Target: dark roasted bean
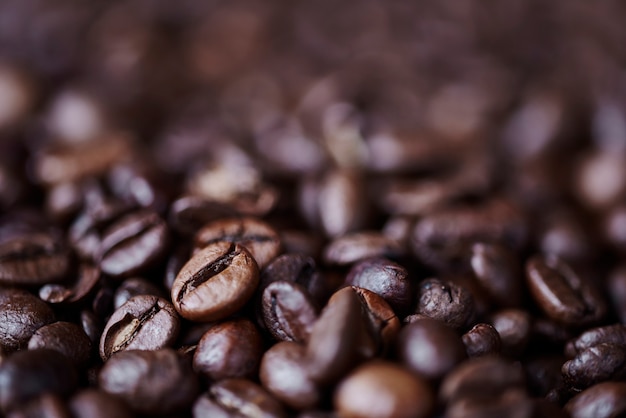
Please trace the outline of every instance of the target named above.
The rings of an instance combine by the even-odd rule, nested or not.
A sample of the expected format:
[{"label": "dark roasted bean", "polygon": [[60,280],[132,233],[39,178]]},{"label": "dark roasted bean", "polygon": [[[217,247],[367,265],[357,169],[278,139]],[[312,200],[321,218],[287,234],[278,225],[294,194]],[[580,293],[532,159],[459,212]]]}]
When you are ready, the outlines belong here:
[{"label": "dark roasted bean", "polygon": [[432,278],[423,281],[419,283],[417,313],[442,321],[454,328],[459,329],[463,328],[472,320],[474,313],[474,303],[471,294],[464,288],[453,283],[448,283]]},{"label": "dark roasted bean", "polygon": [[163,291],[157,286],[151,282],[145,279],[136,277],[138,278],[130,278],[125,280],[119,285],[114,294],[114,299],[113,301],[114,309],[117,309],[134,296],[143,295],[150,295],[160,297],[165,297]]},{"label": "dark roasted bean", "polygon": [[31,350],[39,348],[53,349],[59,351],[78,366],[86,364],[90,357],[92,345],[90,339],[78,325],[68,322],[63,322],[59,321],[42,327],[37,330],[30,339],[27,348]]},{"label": "dark roasted bean", "polygon": [[[361,417],[404,418],[418,418],[430,416],[434,406],[433,394],[426,383],[395,364],[380,361],[366,364],[356,369],[341,382],[334,396],[334,404],[340,416]],[[385,403],[379,400],[385,398]]]},{"label": "dark roasted bean", "polygon": [[295,254],[284,254],[277,257],[261,271],[259,290],[261,293],[271,283],[277,281],[286,281],[296,283],[307,289],[310,294],[316,301],[320,302],[327,297],[328,290],[324,278],[321,273],[316,267],[315,260],[309,256],[297,253]]},{"label": "dark roasted bean", "polygon": [[361,321],[362,329],[359,338],[359,343],[356,349],[362,357],[366,359],[382,354],[385,354],[389,348],[393,344],[400,329],[400,321],[386,301],[379,295],[366,289],[352,286],[352,288],[360,299],[361,303],[363,321]]},{"label": "dark roasted bean", "polygon": [[583,389],[598,383],[609,380],[623,380],[626,376],[626,346],[619,345],[608,343],[600,343],[579,352],[573,359],[568,361],[563,364],[562,369],[566,383],[578,389]]},{"label": "dark roasted bean", "polygon": [[77,280],[69,286],[68,284],[49,284],[42,286],[39,290],[39,297],[46,302],[54,304],[59,303],[70,303],[81,302],[93,292],[97,287],[100,277],[100,269],[93,265],[84,263],[79,266]]},{"label": "dark roasted bean", "polygon": [[231,218],[237,214],[232,207],[215,201],[211,201],[198,196],[185,196],[178,199],[171,204],[169,215],[169,221],[173,228],[178,232],[189,236],[193,236],[205,225],[222,218]]},{"label": "dark roasted bean", "polygon": [[498,417],[503,416],[515,418],[529,418],[534,417],[533,412],[534,405],[530,399],[523,390],[513,389],[503,393],[498,396],[489,398],[462,398],[450,404],[446,410],[445,414],[446,418],[469,418]]},{"label": "dark roasted bean", "polygon": [[476,325],[462,336],[462,340],[466,350],[468,357],[477,357],[494,354],[499,354],[501,350],[501,339],[497,330],[489,324],[480,323]]},{"label": "dark roasted bean", "polygon": [[565,410],[570,414],[571,418],[610,418],[622,416],[626,413],[626,383],[622,382],[604,382],[595,385],[578,394],[565,405]]},{"label": "dark roasted bean", "polygon": [[42,301],[29,293],[25,291],[13,289],[0,289],[0,320],[0,349],[10,351],[26,347],[29,340],[36,331],[43,326],[54,321],[55,316],[52,310]]},{"label": "dark roasted bean", "polygon": [[14,353],[0,364],[0,410],[7,412],[23,403],[44,393],[50,393],[65,396],[70,394],[75,388],[78,382],[77,373],[69,359],[57,351],[46,349],[36,349]]},{"label": "dark roasted bean", "polygon": [[135,411],[149,415],[156,414],[160,415],[177,412],[190,406],[197,395],[198,386],[197,379],[188,361],[181,358],[172,349],[162,349],[155,351],[140,351],[132,350],[119,352],[110,358],[104,365],[99,374],[99,386],[103,390],[122,399]]},{"label": "dark roasted bean", "polygon": [[398,357],[409,370],[426,379],[435,380],[440,379],[466,358],[465,347],[460,338],[453,329],[441,322],[433,319],[422,319],[404,327],[398,336],[397,347]]},{"label": "dark roasted bean", "polygon": [[111,355],[124,350],[156,350],[173,344],[178,335],[180,325],[178,316],[173,306],[167,300],[151,295],[139,295],[130,299],[114,312],[105,326],[100,340],[99,351],[101,358],[106,361]]},{"label": "dark roasted bean", "polygon": [[259,270],[257,264],[252,256],[242,245],[229,242],[216,242],[208,246],[193,256],[183,267],[177,276],[172,288],[171,297],[175,308],[184,318],[196,321],[213,321],[225,318],[240,309],[252,296],[258,284],[259,278]]},{"label": "dark roasted bean", "polygon": [[589,329],[581,334],[574,340],[568,343],[565,347],[565,354],[569,357],[573,357],[581,351],[599,344],[606,343],[620,345],[626,347],[626,325],[620,324],[615,324],[606,326],[593,328]]},{"label": "dark roasted bean", "polygon": [[518,271],[519,267],[509,252],[502,247],[494,244],[476,243],[471,248],[472,254],[470,260],[471,267],[475,277],[482,287],[487,291],[490,296],[499,306],[506,307],[516,307],[521,304],[522,290],[522,280]]},{"label": "dark roasted bean", "polygon": [[578,326],[596,322],[600,320],[606,315],[607,309],[606,302],[594,285],[578,275],[564,262],[553,256],[543,257],[535,256],[526,263],[526,276],[529,289],[536,302],[549,317],[564,324]]},{"label": "dark roasted bean", "polygon": [[306,342],[310,336],[312,328],[318,316],[318,310],[310,295],[303,287],[295,283],[286,281],[275,281],[268,285],[263,292],[262,303],[263,320],[267,329],[277,340],[286,341]]},{"label": "dark roasted bean", "polygon": [[503,354],[515,357],[520,355],[526,348],[530,338],[531,328],[532,323],[530,315],[525,311],[517,309],[506,309],[493,314],[491,318],[491,323],[500,336],[502,349]]},{"label": "dark roasted bean", "polygon": [[262,354],[262,344],[261,335],[253,323],[246,319],[236,319],[213,326],[206,331],[198,343],[193,359],[193,367],[195,371],[204,375],[215,381],[227,378],[244,377],[252,377],[256,374]]},{"label": "dark roasted bean", "polygon": [[124,216],[108,228],[103,234],[100,246],[100,266],[103,272],[114,277],[125,277],[142,272],[157,262],[165,252],[167,246],[168,232],[165,222],[155,213],[147,211],[140,211]]},{"label": "dark roasted bean", "polygon": [[124,418],[130,418],[133,416],[128,407],[119,399],[105,392],[94,389],[84,389],[73,396],[69,402],[69,406],[74,418],[105,418],[109,417]]},{"label": "dark roasted bean", "polygon": [[399,243],[377,232],[370,231],[347,234],[337,238],[333,241],[325,248],[323,256],[324,261],[329,264],[340,265],[348,265],[367,258],[374,257],[384,257],[397,258],[404,252]]},{"label": "dark roasted bean", "polygon": [[382,296],[399,315],[406,313],[410,308],[412,302],[413,292],[412,286],[408,276],[408,271],[403,267],[398,264],[383,258],[375,258],[362,261],[353,266],[346,277],[345,284],[356,286],[367,289]]},{"label": "dark roasted bean", "polygon": [[275,230],[265,223],[253,218],[244,218],[242,219],[224,219],[216,221],[204,226],[195,236],[195,243],[197,248],[201,249],[213,244],[224,241],[238,244],[246,248],[254,258],[260,269],[264,268],[272,259],[279,255],[281,248],[281,243],[278,235]]},{"label": "dark roasted bean", "polygon": [[317,386],[310,378],[306,364],[306,348],[302,345],[292,342],[280,342],[265,352],[262,359],[259,373],[259,377],[263,387],[278,399],[292,408],[299,410],[314,408],[320,402],[321,394]]}]

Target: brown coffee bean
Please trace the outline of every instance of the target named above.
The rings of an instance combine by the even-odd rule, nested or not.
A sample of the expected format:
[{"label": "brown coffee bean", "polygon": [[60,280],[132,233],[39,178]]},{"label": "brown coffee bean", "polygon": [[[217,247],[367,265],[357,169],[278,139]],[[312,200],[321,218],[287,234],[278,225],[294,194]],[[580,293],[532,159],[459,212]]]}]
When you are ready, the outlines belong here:
[{"label": "brown coffee bean", "polygon": [[84,389],[73,396],[69,402],[69,406],[74,418],[104,418],[108,417],[125,418],[131,418],[133,415],[127,406],[118,398],[100,390],[94,389]]},{"label": "brown coffee bean", "polygon": [[0,317],[3,319],[0,322],[0,349],[8,352],[26,347],[28,342],[34,333],[41,327],[54,321],[55,317],[54,313],[46,304],[36,297],[25,291],[14,289],[0,289]]},{"label": "brown coffee bean", "polygon": [[585,390],[574,397],[564,406],[565,410],[570,414],[571,418],[609,418],[623,416],[626,412],[626,383],[622,382],[606,382],[599,383]]},{"label": "brown coffee bean", "polygon": [[206,331],[200,340],[193,356],[193,369],[215,381],[226,378],[245,377],[252,377],[256,374],[262,354],[262,344],[261,335],[253,323],[246,319],[238,319],[214,325]]},{"label": "brown coffee bean", "polygon": [[294,341],[303,343],[308,340],[318,315],[318,310],[310,295],[301,285],[287,281],[277,281],[268,285],[263,292],[262,303],[263,320],[267,330],[279,341]]},{"label": "brown coffee bean", "polygon": [[448,405],[445,414],[446,418],[467,418],[498,417],[503,416],[517,418],[533,418],[538,416],[534,410],[534,405],[532,401],[523,390],[513,389],[505,392],[496,397],[484,398],[462,398]]},{"label": "brown coffee bean", "polygon": [[171,203],[168,221],[172,227],[178,232],[184,235],[191,236],[195,235],[204,225],[225,218],[230,218],[238,214],[232,207],[222,203],[208,200],[198,196],[183,196]]},{"label": "brown coffee bean", "polygon": [[589,329],[581,334],[574,340],[569,342],[565,347],[565,353],[568,357],[572,358],[582,351],[593,346],[604,343],[614,344],[624,346],[626,347],[626,325],[620,324],[616,324],[612,325],[604,326]]},{"label": "brown coffee bean", "polygon": [[384,236],[378,232],[369,231],[357,232],[344,235],[335,239],[324,249],[323,259],[327,264],[344,266],[349,265],[364,259],[374,257],[385,257],[396,258],[403,254],[403,250],[397,242]]},{"label": "brown coffee bean", "polygon": [[447,324],[456,329],[461,329],[468,325],[472,319],[474,314],[474,303],[471,294],[464,288],[453,283],[431,278],[423,281],[419,283],[417,313],[442,321]]},{"label": "brown coffee bean", "polygon": [[395,364],[379,361],[365,364],[354,371],[341,382],[334,395],[334,405],[340,416],[353,417],[408,418],[429,417],[434,407],[434,398],[430,388],[426,383]]},{"label": "brown coffee bean", "polygon": [[150,295],[139,295],[130,299],[114,312],[104,328],[100,341],[99,352],[102,359],[106,361],[111,355],[124,350],[157,350],[173,344],[178,335],[180,324],[179,318],[172,304],[164,299]]},{"label": "brown coffee bean", "polygon": [[626,346],[607,343],[600,343],[579,352],[573,359],[566,362],[562,365],[562,370],[566,383],[578,389],[583,389],[601,382],[611,380],[623,380],[626,376]]},{"label": "brown coffee bean", "polygon": [[134,296],[145,295],[150,295],[160,297],[165,297],[164,293],[158,286],[147,280],[139,277],[135,277],[124,280],[115,291],[113,298],[113,306],[116,310]]},{"label": "brown coffee bean", "polygon": [[179,412],[191,406],[198,391],[197,377],[193,372],[188,360],[180,357],[172,349],[162,349],[154,351],[143,351],[131,350],[118,352],[109,359],[100,370],[98,378],[99,386],[104,391],[121,399],[135,411],[147,415],[163,415]]},{"label": "brown coffee bean", "polygon": [[402,362],[409,370],[426,379],[433,380],[440,379],[466,358],[465,346],[455,331],[441,322],[433,319],[423,319],[407,325],[399,333],[397,344],[397,355]]},{"label": "brown coffee bean", "polygon": [[[209,389],[210,392],[200,397],[194,406],[194,418],[200,418],[217,416],[208,412],[217,406],[220,411],[227,413],[223,416],[233,417],[250,418],[256,417],[271,418],[283,418],[287,416],[282,405],[258,385],[249,380],[241,379],[226,379],[212,385]],[[208,411],[205,405],[210,406]]]},{"label": "brown coffee bean", "polygon": [[526,348],[530,339],[532,320],[528,312],[517,309],[506,309],[494,313],[491,317],[491,323],[500,336],[502,349],[503,354],[513,357],[519,356]]},{"label": "brown coffee bean", "polygon": [[89,338],[82,329],[78,325],[68,322],[59,321],[42,327],[37,330],[30,339],[28,345],[29,350],[40,348],[45,348],[59,351],[78,366],[86,364],[90,357],[91,351],[91,342]]},{"label": "brown coffee bean", "polygon": [[607,314],[607,305],[603,297],[592,283],[575,273],[569,265],[557,258],[552,256],[545,257],[535,256],[526,262],[526,276],[529,289],[534,299],[544,312],[551,318],[564,324],[578,326],[598,322]]},{"label": "brown coffee bean", "polygon": [[326,280],[316,266],[315,260],[311,257],[300,253],[289,253],[278,256],[262,270],[260,278],[259,291],[262,293],[265,288],[271,283],[277,281],[285,281],[297,283],[306,289],[316,302],[324,302],[329,295]]},{"label": "brown coffee bean", "polygon": [[260,269],[264,268],[270,261],[280,254],[281,248],[281,244],[280,239],[276,231],[267,224],[254,218],[247,218],[237,219],[233,218],[231,219],[223,219],[210,223],[199,230],[195,237],[195,244],[197,248],[201,249],[218,242],[225,241],[238,244],[246,248],[254,258]]},{"label": "brown coffee bean", "polygon": [[471,252],[470,264],[475,277],[482,287],[486,290],[489,295],[499,306],[506,307],[513,307],[520,306],[522,295],[522,280],[518,270],[519,268],[512,255],[503,247],[495,244],[476,243],[471,247]]},{"label": "brown coffee bean", "polygon": [[222,319],[238,311],[252,296],[258,284],[259,278],[259,270],[257,264],[252,256],[242,245],[229,242],[217,242],[208,246],[193,256],[183,267],[177,276],[172,288],[171,295],[174,306],[181,316],[187,319],[195,321],[214,321]]},{"label": "brown coffee bean", "polygon": [[82,301],[94,292],[98,285],[100,278],[100,270],[98,267],[88,263],[82,263],[78,268],[77,278],[73,283],[61,284],[46,284],[39,289],[39,296],[44,302],[55,304],[70,304]]},{"label": "brown coffee bean", "polygon": [[156,213],[148,211],[140,211],[124,216],[108,228],[103,234],[100,246],[100,266],[103,272],[114,277],[125,277],[139,273],[150,267],[160,259],[167,247],[168,237],[167,225]]},{"label": "brown coffee bean", "polygon": [[501,339],[497,330],[491,325],[483,323],[480,323],[476,325],[462,336],[462,341],[465,347],[468,357],[478,357],[495,354],[499,354],[501,350]]},{"label": "brown coffee bean", "polygon": [[314,408],[320,402],[321,394],[316,385],[310,378],[306,364],[306,348],[300,344],[285,341],[276,344],[263,354],[259,375],[262,386],[278,399],[292,408],[299,410]]},{"label": "brown coffee bean", "polygon": [[363,359],[368,359],[381,354],[385,354],[394,342],[400,329],[400,322],[398,318],[387,302],[379,295],[366,289],[355,286],[351,286],[361,301],[362,324],[357,350]]}]

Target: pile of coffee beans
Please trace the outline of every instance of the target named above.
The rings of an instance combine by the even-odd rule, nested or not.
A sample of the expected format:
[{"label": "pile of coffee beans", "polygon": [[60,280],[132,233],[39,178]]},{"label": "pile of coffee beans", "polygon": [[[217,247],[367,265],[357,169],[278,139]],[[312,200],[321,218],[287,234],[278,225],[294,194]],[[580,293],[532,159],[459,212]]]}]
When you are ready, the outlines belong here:
[{"label": "pile of coffee beans", "polygon": [[0,5],[0,418],[192,417],[197,418],[331,418],[614,417],[626,415],[626,7],[621,0],[506,1],[256,0],[1,0]]}]

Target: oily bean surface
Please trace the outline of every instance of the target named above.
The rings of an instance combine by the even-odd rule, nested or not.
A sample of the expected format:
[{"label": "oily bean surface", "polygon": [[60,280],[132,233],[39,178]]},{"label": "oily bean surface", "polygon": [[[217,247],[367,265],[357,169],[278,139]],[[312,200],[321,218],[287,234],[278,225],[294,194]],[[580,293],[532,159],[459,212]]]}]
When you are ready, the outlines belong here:
[{"label": "oily bean surface", "polygon": [[263,292],[262,303],[263,320],[267,329],[276,340],[287,341],[306,342],[309,338],[314,324],[318,316],[317,306],[305,288],[295,283],[284,281],[276,281],[267,286]]},{"label": "oily bean surface", "polygon": [[90,357],[92,346],[91,341],[80,326],[70,322],[59,321],[51,324],[46,325],[38,329],[29,340],[28,345],[29,350],[40,348],[52,349],[60,352],[73,362],[78,366],[86,364]]},{"label": "oily bean surface", "polygon": [[0,289],[0,327],[0,349],[10,351],[26,347],[30,338],[41,327],[54,321],[55,317],[54,313],[50,307],[39,299],[26,291],[13,289]]}]

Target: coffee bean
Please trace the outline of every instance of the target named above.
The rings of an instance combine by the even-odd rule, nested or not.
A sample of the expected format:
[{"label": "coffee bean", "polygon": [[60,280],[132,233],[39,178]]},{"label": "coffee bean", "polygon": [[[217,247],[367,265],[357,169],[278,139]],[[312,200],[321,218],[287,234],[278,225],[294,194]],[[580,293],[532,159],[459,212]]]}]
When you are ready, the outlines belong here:
[{"label": "coffee bean", "polygon": [[268,285],[263,292],[262,303],[263,320],[267,329],[277,340],[286,341],[307,342],[318,315],[318,310],[310,295],[303,287],[295,283],[286,281],[275,281]]},{"label": "coffee bean", "polygon": [[87,310],[82,310],[80,313],[80,321],[81,327],[83,331],[88,337],[93,348],[98,346],[103,327],[97,315],[91,311]]},{"label": "coffee bean", "polygon": [[460,338],[453,329],[439,321],[431,319],[422,319],[404,327],[398,336],[397,347],[397,354],[399,358],[408,369],[425,379],[434,380],[440,379],[466,358],[465,347]]},{"label": "coffee bean", "polygon": [[228,242],[217,242],[208,246],[193,256],[183,267],[179,273],[173,285],[171,295],[174,306],[182,317],[196,321],[213,321],[225,318],[237,311],[249,300],[258,285],[259,277],[258,267],[252,256],[242,245]]},{"label": "coffee bean", "polygon": [[532,323],[532,319],[527,312],[517,309],[506,309],[494,313],[491,318],[491,323],[500,336],[502,349],[503,354],[514,357],[519,356],[527,347],[530,337]]},{"label": "coffee bean", "polygon": [[46,304],[36,297],[25,291],[13,289],[0,289],[0,317],[3,318],[0,322],[0,347],[2,350],[11,351],[26,347],[29,340],[35,332],[41,327],[54,321],[55,316],[53,312]]},{"label": "coffee bean", "polygon": [[394,262],[383,258],[375,258],[362,261],[353,266],[346,277],[345,284],[352,285],[367,289],[382,296],[398,314],[401,315],[409,311],[411,305],[413,296],[411,283],[408,276],[408,272],[405,268]]},{"label": "coffee bean", "polygon": [[359,321],[363,320],[361,312],[361,302],[356,292],[350,288],[345,288],[335,293],[322,311],[312,330],[307,347],[307,355],[309,372],[313,380],[323,384],[335,381],[353,366],[360,333]]},{"label": "coffee bean", "polygon": [[59,321],[42,327],[37,330],[30,339],[28,345],[29,350],[40,348],[44,348],[59,351],[78,366],[86,364],[90,357],[91,351],[91,342],[89,338],[82,329],[78,325],[68,322]]},{"label": "coffee bean", "polygon": [[277,257],[261,271],[259,290],[262,293],[265,288],[271,283],[277,281],[285,281],[297,283],[307,289],[310,295],[318,302],[325,301],[328,294],[327,284],[322,274],[316,267],[315,261],[312,257],[298,253],[293,254],[284,254]]},{"label": "coffee bean", "polygon": [[515,307],[521,305],[522,291],[522,281],[518,271],[519,267],[510,253],[503,247],[495,244],[475,243],[471,248],[471,254],[470,263],[474,276],[483,288],[487,291],[490,296],[499,306],[506,307]]},{"label": "coffee bean", "polygon": [[445,416],[451,418],[470,418],[493,417],[503,416],[519,418],[527,418],[536,417],[533,403],[523,390],[514,389],[507,391],[496,397],[488,398],[462,398],[450,404],[446,410]]},{"label": "coffee bean", "polygon": [[316,407],[320,400],[321,394],[316,385],[309,376],[306,365],[306,348],[298,343],[285,341],[277,343],[268,350],[263,356],[259,373],[259,377],[263,387],[279,400],[297,410],[310,409]]},{"label": "coffee bean", "polygon": [[39,297],[45,302],[54,304],[61,303],[70,304],[82,301],[95,291],[99,282],[100,276],[100,269],[96,266],[86,263],[82,263],[78,268],[77,278],[73,283],[63,284],[46,284],[39,289]]},{"label": "coffee bean", "polygon": [[186,359],[180,358],[172,349],[162,349],[154,351],[143,351],[131,350],[118,352],[106,361],[99,374],[98,380],[100,388],[106,392],[121,399],[137,412],[149,415],[161,415],[178,412],[190,406],[195,398],[198,390],[198,383],[189,363]]},{"label": "coffee bean", "polygon": [[165,297],[163,291],[157,286],[148,280],[138,277],[134,277],[125,280],[119,285],[114,294],[114,301],[113,299],[114,308],[117,309],[134,296],[143,295],[150,295],[160,297]]},{"label": "coffee bean", "polygon": [[194,418],[207,418],[216,416],[250,418],[256,417],[271,418],[283,418],[287,416],[281,404],[259,386],[251,381],[243,379],[226,379],[212,385],[207,393],[198,398],[193,408]]},{"label": "coffee bean", "polygon": [[176,277],[184,265],[190,258],[190,250],[186,245],[182,245],[172,251],[172,253],[165,267],[165,273],[163,281],[164,286],[168,292],[171,292],[172,287]]},{"label": "coffee bean", "polygon": [[223,241],[231,242],[242,246],[246,248],[254,258],[260,269],[264,268],[272,259],[279,255],[281,248],[281,243],[277,232],[267,224],[254,218],[248,218],[236,219],[232,218],[219,220],[206,225],[197,232],[195,239],[196,248],[204,248],[210,245]]},{"label": "coffee bean", "polygon": [[200,340],[193,357],[193,367],[195,371],[200,373],[215,381],[226,378],[241,377],[252,377],[256,374],[262,354],[262,343],[261,336],[254,324],[246,319],[237,319],[218,324],[207,330]]},{"label": "coffee bean", "polygon": [[491,325],[483,323],[480,323],[476,325],[462,336],[462,341],[465,347],[468,357],[477,357],[495,354],[499,354],[501,350],[501,339],[497,330]]},{"label": "coffee bean", "polygon": [[358,354],[364,359],[368,359],[378,355],[385,354],[389,348],[393,344],[400,329],[400,322],[394,312],[386,301],[379,295],[366,289],[355,286],[350,286],[360,299],[362,320],[360,323],[361,327],[358,341],[357,350]]},{"label": "coffee bean", "polygon": [[180,324],[179,318],[172,304],[164,299],[150,295],[139,295],[130,299],[112,314],[103,331],[100,341],[99,352],[102,359],[106,361],[111,355],[124,350],[157,350],[173,344],[178,335]]},{"label": "coffee bean", "polygon": [[20,406],[7,415],[7,418],[73,418],[62,399],[56,395],[45,393],[35,398]]},{"label": "coffee bean", "polygon": [[0,240],[0,284],[24,286],[40,285],[52,282],[58,282],[66,279],[70,269],[70,255],[60,239],[52,234],[42,232],[38,233],[17,234],[9,239]]},{"label": "coffee bean", "polygon": [[103,272],[114,277],[126,277],[144,271],[160,259],[167,247],[168,233],[166,224],[156,213],[147,211],[140,211],[124,216],[108,228],[103,234],[100,246],[100,266]]},{"label": "coffee bean", "polygon": [[69,395],[75,388],[78,382],[76,370],[67,357],[55,350],[43,349],[36,349],[14,353],[0,364],[0,409],[6,412],[44,393],[57,394],[61,396]]},{"label": "coffee bean", "polygon": [[133,415],[127,406],[118,398],[100,390],[94,389],[84,389],[73,396],[69,402],[69,406],[74,418],[104,418],[108,417],[131,418]]},{"label": "coffee bean", "polygon": [[363,259],[375,257],[384,257],[397,258],[403,254],[403,250],[397,242],[384,236],[378,232],[371,231],[365,232],[357,232],[344,235],[335,239],[324,249],[323,258],[327,264],[343,266],[352,264]]},{"label": "coffee bean", "polygon": [[[334,405],[340,416],[360,417],[407,418],[429,417],[434,407],[434,398],[430,388],[426,383],[395,364],[379,361],[362,365],[354,371],[341,382],[334,396]],[[385,403],[379,400],[385,398]]]},{"label": "coffee bean", "polygon": [[574,340],[568,343],[565,348],[565,354],[569,357],[574,357],[582,351],[593,346],[604,343],[620,345],[626,347],[626,325],[620,324],[615,324],[613,325],[603,326],[589,329],[581,334]]},{"label": "coffee bean", "polygon": [[564,407],[572,418],[608,418],[621,416],[626,413],[626,383],[622,382],[606,382],[599,383],[583,391],[570,400]]},{"label": "coffee bean", "polygon": [[418,304],[415,312],[442,321],[456,329],[460,329],[466,326],[471,320],[474,314],[474,306],[472,296],[465,288],[449,282],[445,282],[432,278],[423,281],[419,283],[418,296]]},{"label": "coffee bean", "polygon": [[583,389],[598,383],[609,380],[623,380],[626,376],[626,346],[619,345],[608,343],[601,343],[580,351],[572,360],[563,363],[562,370],[566,382],[575,388],[579,389]]},{"label": "coffee bean", "polygon": [[605,300],[593,284],[576,274],[568,264],[553,256],[543,257],[535,256],[526,263],[526,276],[529,289],[534,299],[548,317],[567,325],[584,325],[599,321],[606,315],[607,307]]},{"label": "coffee bean", "polygon": [[238,214],[232,207],[222,203],[208,200],[198,196],[184,196],[179,198],[171,204],[168,221],[176,231],[187,236],[192,236],[205,225],[223,218],[230,218]]}]

